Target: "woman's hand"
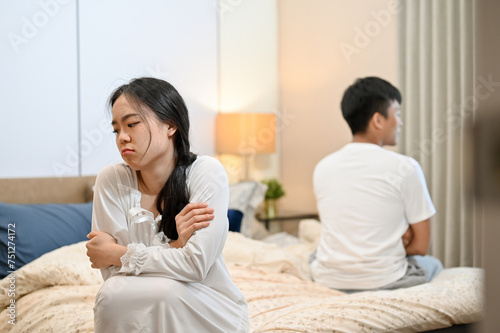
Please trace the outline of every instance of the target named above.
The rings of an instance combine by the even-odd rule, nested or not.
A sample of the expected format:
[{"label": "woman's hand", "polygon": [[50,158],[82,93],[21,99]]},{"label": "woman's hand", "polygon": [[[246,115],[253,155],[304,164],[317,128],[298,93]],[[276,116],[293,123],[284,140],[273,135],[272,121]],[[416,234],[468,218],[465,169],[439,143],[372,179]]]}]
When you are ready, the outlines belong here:
[{"label": "woman's hand", "polygon": [[214,217],[214,209],[208,207],[208,203],[188,203],[175,218],[178,235],[178,239],[170,243],[170,247],[183,248],[195,231],[209,226],[210,222]]},{"label": "woman's hand", "polygon": [[120,258],[126,253],[127,249],[125,246],[118,245],[115,238],[105,232],[99,231],[93,231],[86,236],[90,239],[86,244],[87,250],[87,255],[92,263],[91,267],[100,269],[109,267],[114,265],[115,266],[121,267],[121,263]]}]

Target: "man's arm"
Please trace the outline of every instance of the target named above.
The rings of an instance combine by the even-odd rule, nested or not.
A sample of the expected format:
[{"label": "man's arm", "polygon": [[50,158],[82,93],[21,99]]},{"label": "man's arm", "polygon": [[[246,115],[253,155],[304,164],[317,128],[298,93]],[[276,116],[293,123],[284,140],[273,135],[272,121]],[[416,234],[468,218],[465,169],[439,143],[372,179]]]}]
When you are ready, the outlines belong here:
[{"label": "man's arm", "polygon": [[411,242],[405,247],[407,255],[426,255],[427,253],[430,241],[430,218],[421,222],[416,223],[409,225],[413,235]]}]

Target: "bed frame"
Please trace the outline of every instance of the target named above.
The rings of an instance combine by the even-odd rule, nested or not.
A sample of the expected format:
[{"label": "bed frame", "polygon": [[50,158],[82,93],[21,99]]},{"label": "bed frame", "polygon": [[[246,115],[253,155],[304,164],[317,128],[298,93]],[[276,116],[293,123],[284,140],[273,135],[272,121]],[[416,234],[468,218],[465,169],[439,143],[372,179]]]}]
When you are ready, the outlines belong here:
[{"label": "bed frame", "polygon": [[91,201],[93,196],[92,192],[92,188],[95,182],[96,176],[84,176],[82,177],[24,178],[0,179],[0,202],[26,204],[35,203],[39,204],[48,203],[81,203]]}]

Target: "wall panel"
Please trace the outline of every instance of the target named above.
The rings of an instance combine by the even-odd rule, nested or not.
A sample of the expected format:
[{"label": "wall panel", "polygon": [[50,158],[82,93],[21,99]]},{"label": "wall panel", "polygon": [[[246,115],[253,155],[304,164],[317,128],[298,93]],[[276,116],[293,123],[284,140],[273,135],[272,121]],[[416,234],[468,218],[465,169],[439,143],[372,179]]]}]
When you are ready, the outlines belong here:
[{"label": "wall panel", "polygon": [[341,116],[340,103],[344,91],[357,77],[379,76],[397,85],[397,14],[394,10],[396,0],[360,0],[356,1],[340,0],[281,0],[279,9],[280,17],[279,21],[281,101],[282,107],[288,117],[282,132],[281,173],[287,195],[282,199],[284,209],[315,211],[316,206],[312,182],[314,167],[322,158],[340,148],[352,139],[349,127]]},{"label": "wall panel", "polygon": [[217,109],[217,31],[215,6],[204,0],[174,1],[151,0],[138,2],[113,1],[80,1],[80,58],[81,64],[82,174],[96,174],[104,165],[121,160],[114,142],[106,101],[113,89],[135,77],[142,76],[153,76],[167,80],[176,87],[184,98],[190,111],[192,127],[191,134],[194,152],[205,154],[214,154],[214,142],[205,138],[213,136],[215,114]]},{"label": "wall panel", "polygon": [[70,176],[96,174],[104,165],[122,160],[115,146],[105,101],[115,87],[136,76],[153,76],[168,80],[179,90],[190,110],[192,146],[193,151],[200,154],[214,154],[213,133],[218,100],[217,39],[217,9],[214,3],[202,0],[170,1],[151,0],[132,2],[117,1],[33,0],[18,2],[0,0],[0,105],[0,118],[5,127],[0,132],[0,177]]},{"label": "wall panel", "polygon": [[74,176],[78,174],[78,121],[77,117],[76,28],[76,10],[75,1],[37,1],[33,0],[17,2],[1,0],[0,7],[0,118],[2,125],[0,132],[0,177],[4,178],[49,176],[60,175]]}]

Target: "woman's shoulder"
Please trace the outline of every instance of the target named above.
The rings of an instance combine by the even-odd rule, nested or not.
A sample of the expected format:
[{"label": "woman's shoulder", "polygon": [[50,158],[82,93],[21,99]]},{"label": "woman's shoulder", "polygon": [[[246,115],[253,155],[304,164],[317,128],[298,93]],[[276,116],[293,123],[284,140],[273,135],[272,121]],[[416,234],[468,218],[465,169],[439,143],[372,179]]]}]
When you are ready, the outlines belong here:
[{"label": "woman's shoulder", "polygon": [[228,193],[228,181],[226,171],[220,162],[213,157],[207,156],[198,156],[196,160],[191,165],[187,175],[187,185],[189,190],[191,202],[204,202],[216,193]]},{"label": "woman's shoulder", "polygon": [[126,182],[130,182],[133,177],[132,173],[133,171],[127,164],[123,163],[117,163],[109,165],[102,168],[99,172],[97,176],[96,182],[104,181],[105,180],[111,182],[115,184],[121,183],[125,180],[129,180]]},{"label": "woman's shoulder", "polygon": [[227,176],[226,171],[221,163],[216,158],[209,156],[204,155],[202,156],[198,156],[194,162],[190,166],[187,177],[188,179],[188,183],[209,182],[213,180],[222,181],[227,182]]},{"label": "woman's shoulder", "polygon": [[204,170],[212,172],[215,171],[219,171],[224,170],[224,168],[220,162],[220,161],[213,157],[206,155],[200,155],[202,156],[197,156],[196,160],[193,163],[191,167],[192,170]]}]

